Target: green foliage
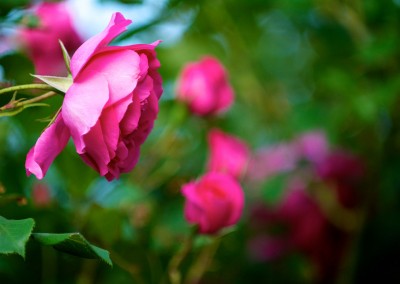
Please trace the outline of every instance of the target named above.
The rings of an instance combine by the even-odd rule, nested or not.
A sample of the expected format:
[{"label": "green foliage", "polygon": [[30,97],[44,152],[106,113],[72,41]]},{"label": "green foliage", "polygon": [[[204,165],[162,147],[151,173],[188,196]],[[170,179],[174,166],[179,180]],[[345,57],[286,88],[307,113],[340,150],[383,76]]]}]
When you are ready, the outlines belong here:
[{"label": "green foliage", "polygon": [[28,241],[32,231],[35,224],[34,220],[30,218],[26,219],[18,220],[9,220],[1,216],[0,217],[0,253],[5,254],[11,254],[15,253],[20,255],[25,258],[25,252],[26,242]]}]

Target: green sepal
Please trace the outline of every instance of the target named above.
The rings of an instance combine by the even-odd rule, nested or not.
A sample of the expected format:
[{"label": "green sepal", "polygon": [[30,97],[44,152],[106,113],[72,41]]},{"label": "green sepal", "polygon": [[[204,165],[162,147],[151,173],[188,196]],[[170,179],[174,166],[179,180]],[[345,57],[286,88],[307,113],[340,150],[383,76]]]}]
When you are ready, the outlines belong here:
[{"label": "green sepal", "polygon": [[34,77],[39,79],[47,84],[64,93],[66,93],[69,88],[72,84],[73,83],[73,79],[70,77],[63,77],[49,76],[35,75],[31,75]]},{"label": "green sepal", "polygon": [[69,74],[71,75],[70,62],[71,59],[70,58],[69,54],[64,45],[62,41],[60,39],[59,42],[62,50],[64,61]]}]

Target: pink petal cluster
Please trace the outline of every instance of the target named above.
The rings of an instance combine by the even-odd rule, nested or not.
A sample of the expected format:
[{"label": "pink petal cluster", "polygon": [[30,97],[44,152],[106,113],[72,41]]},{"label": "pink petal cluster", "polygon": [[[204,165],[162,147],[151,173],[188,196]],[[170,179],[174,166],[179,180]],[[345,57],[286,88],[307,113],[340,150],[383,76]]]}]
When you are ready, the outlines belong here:
[{"label": "pink petal cluster", "polygon": [[222,65],[217,59],[210,56],[207,56],[198,62],[188,63],[183,69],[181,73],[177,88],[177,99],[187,104],[193,113],[200,116],[220,114],[224,112],[230,107],[233,102],[234,96],[233,90],[229,83],[226,71]]},{"label": "pink petal cluster", "polygon": [[252,258],[259,261],[269,261],[280,258],[289,253],[294,251],[302,253],[310,259],[316,270],[316,275],[317,283],[326,283],[325,281],[334,279],[339,267],[340,260],[343,256],[349,237],[348,233],[337,227],[328,220],[319,206],[300,184],[288,187],[287,193],[281,203],[275,208],[269,208],[264,205],[259,205],[254,207],[250,215],[250,219],[252,224],[252,230],[256,232],[248,244],[249,252]]},{"label": "pink petal cluster", "polygon": [[235,178],[241,177],[244,173],[246,169],[249,160],[250,152],[247,146],[243,141],[238,138],[225,133],[220,130],[216,129],[212,129],[208,135],[208,142],[210,150],[210,154],[207,167],[208,171],[211,171],[227,173]]},{"label": "pink petal cluster", "polygon": [[150,44],[141,44],[126,46],[107,46],[113,39],[124,31],[131,21],[124,18],[122,14],[115,13],[106,29],[102,32],[86,41],[75,53],[71,60],[71,68],[73,83],[66,93],[61,110],[54,122],[42,134],[28,154],[26,161],[26,169],[28,175],[32,173],[39,179],[43,178],[52,162],[66,145],[71,136],[77,152],[85,162],[108,180],[112,180],[119,177],[120,173],[126,173],[133,169],[138,160],[140,147],[150,133],[158,113],[158,101],[162,93],[162,81],[158,71],[160,64],[156,57],[155,48],[158,43]]},{"label": "pink petal cluster", "polygon": [[34,15],[38,17],[39,23],[38,27],[31,28],[27,27],[21,28],[18,32],[18,37],[34,64],[36,74],[45,75],[67,75],[67,70],[64,63],[62,52],[60,48],[59,39],[63,42],[67,50],[72,53],[81,45],[83,41],[74,28],[72,22],[70,14],[65,4],[61,2],[57,3],[42,2],[33,8]]},{"label": "pink petal cluster", "polygon": [[269,178],[277,174],[295,170],[300,161],[304,160],[312,164],[316,165],[324,161],[330,152],[330,147],[324,132],[317,130],[316,130],[303,133],[292,141],[287,143],[282,143],[261,148],[254,153],[251,158],[248,166],[247,177],[249,180],[258,182]]},{"label": "pink petal cluster", "polygon": [[[310,259],[316,270],[318,283],[324,283],[328,280],[332,280],[339,268],[339,264],[350,236],[347,227],[333,221],[326,213],[326,209],[352,214],[352,209],[356,208],[360,200],[360,191],[365,170],[364,166],[360,159],[349,153],[342,150],[332,150],[323,132],[319,131],[305,132],[291,142],[264,149],[264,152],[259,152],[258,160],[253,160],[250,164],[248,172],[250,178],[253,170],[258,172],[253,181],[259,181],[263,179],[267,184],[272,176],[285,172],[291,172],[290,178],[283,187],[284,194],[279,204],[272,208],[264,204],[254,206],[250,217],[253,232],[253,236],[248,245],[250,255],[257,260],[272,260],[293,251],[300,252]],[[327,199],[317,199],[312,193],[316,192]],[[322,195],[324,190],[334,192]]]},{"label": "pink petal cluster", "polygon": [[182,192],[186,199],[184,212],[186,220],[192,224],[197,224],[201,234],[212,234],[216,233],[221,229],[236,224],[240,217],[244,206],[244,195],[241,186],[235,179],[228,175],[221,173],[212,172],[206,174],[198,180],[185,184],[182,188]]}]

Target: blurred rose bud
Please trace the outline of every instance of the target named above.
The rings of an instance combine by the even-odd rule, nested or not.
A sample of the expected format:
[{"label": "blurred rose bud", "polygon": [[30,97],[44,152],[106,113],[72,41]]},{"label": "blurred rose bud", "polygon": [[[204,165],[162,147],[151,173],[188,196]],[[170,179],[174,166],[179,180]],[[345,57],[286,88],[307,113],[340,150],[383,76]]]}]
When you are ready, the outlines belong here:
[{"label": "blurred rose bud", "polygon": [[49,188],[47,184],[40,182],[41,183],[36,183],[33,185],[32,194],[32,198],[33,204],[37,207],[45,207],[51,204],[51,193]]},{"label": "blurred rose bud", "polygon": [[233,102],[234,96],[233,90],[228,81],[227,74],[220,62],[216,59],[206,55],[201,61],[187,64],[183,69],[180,75],[177,88],[177,99],[186,103],[191,111],[195,114],[202,116],[209,115],[213,115],[225,112],[230,107]]},{"label": "blurred rose bud", "polygon": [[237,138],[233,136],[227,134],[217,129],[212,129],[208,135],[208,140],[210,152],[208,163],[208,171],[212,171],[226,173],[236,178],[238,178],[242,176],[246,170],[249,158],[249,150],[247,146],[244,142]]},{"label": "blurred rose bud", "polygon": [[198,180],[183,185],[182,192],[186,199],[184,212],[186,220],[191,224],[195,224],[199,226],[199,232],[203,234],[213,234],[226,227],[236,224],[241,216],[244,204],[244,193],[239,183],[229,175],[214,172],[206,174]]},{"label": "blurred rose bud", "polygon": [[60,46],[59,39],[63,42],[68,52],[72,53],[81,45],[83,41],[77,33],[73,26],[70,14],[65,3],[49,3],[45,2],[33,7],[33,13],[38,19],[37,26],[29,27],[29,25],[18,30],[18,38],[21,43],[32,60],[34,64],[36,74],[47,75],[66,75],[67,71]]}]

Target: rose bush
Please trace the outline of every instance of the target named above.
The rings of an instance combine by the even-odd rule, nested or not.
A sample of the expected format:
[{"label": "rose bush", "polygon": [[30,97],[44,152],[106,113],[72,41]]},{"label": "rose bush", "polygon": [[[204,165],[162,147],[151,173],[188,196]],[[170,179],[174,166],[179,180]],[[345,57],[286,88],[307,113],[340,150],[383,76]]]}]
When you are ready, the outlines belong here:
[{"label": "rose bush", "polygon": [[241,140],[236,137],[227,134],[217,129],[212,129],[208,135],[208,142],[210,150],[210,154],[208,162],[208,171],[224,172],[229,174],[236,178],[241,177],[245,171],[248,163],[250,152],[246,144]]},{"label": "rose bush", "polygon": [[155,48],[159,42],[151,44],[139,44],[127,46],[108,46],[108,43],[125,30],[131,21],[124,18],[122,14],[115,12],[108,26],[104,31],[88,40],[76,51],[71,60],[71,69],[73,82],[66,93],[61,110],[55,120],[42,134],[27,156],[26,163],[27,175],[33,173],[39,179],[43,178],[52,162],[65,146],[71,136],[77,152],[87,164],[109,180],[118,178],[121,173],[126,173],[133,169],[138,160],[140,147],[150,132],[158,112],[158,101],[162,93],[162,81],[158,71],[160,64],[156,57]]},{"label": "rose bush", "polygon": [[216,233],[221,229],[236,224],[241,216],[244,204],[244,194],[240,185],[235,179],[228,175],[220,173],[213,172],[206,174],[198,180],[185,184],[182,188],[182,192],[186,199],[184,211],[185,217],[188,222],[192,224],[197,224],[199,228],[199,232],[203,234],[212,234]]},{"label": "rose bush", "polygon": [[33,8],[33,13],[38,19],[38,27],[24,27],[19,29],[17,34],[18,40],[25,49],[34,64],[36,74],[49,75],[66,75],[67,71],[65,67],[62,53],[60,48],[59,39],[63,42],[67,50],[72,53],[81,45],[83,41],[77,33],[73,26],[70,14],[65,3],[41,3]]},{"label": "rose bush", "polygon": [[210,56],[206,56],[200,61],[187,64],[182,70],[177,87],[177,99],[187,104],[193,113],[201,116],[206,115],[213,115],[221,113],[227,110],[233,102],[234,96],[233,90],[228,81],[227,74],[222,65],[218,60]]}]

